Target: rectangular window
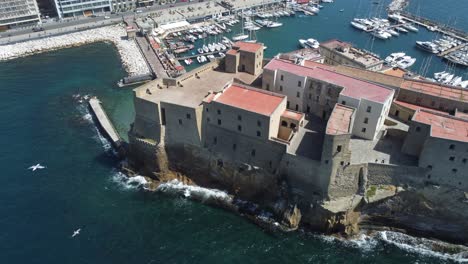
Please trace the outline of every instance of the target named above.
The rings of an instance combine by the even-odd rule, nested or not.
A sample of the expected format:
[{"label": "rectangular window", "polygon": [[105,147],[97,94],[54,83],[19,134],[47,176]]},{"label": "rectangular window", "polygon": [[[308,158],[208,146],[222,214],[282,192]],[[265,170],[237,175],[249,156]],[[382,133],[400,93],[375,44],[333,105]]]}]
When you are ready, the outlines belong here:
[{"label": "rectangular window", "polygon": [[221,125],[221,119],[218,119],[218,125]]},{"label": "rectangular window", "polygon": [[319,102],[319,96],[316,96],[316,100],[314,101]]},{"label": "rectangular window", "polygon": [[240,115],[238,115],[238,119],[237,117],[238,121],[242,121],[242,116]]},{"label": "rectangular window", "polygon": [[283,91],[283,88],[281,84],[279,87],[279,91]]},{"label": "rectangular window", "polygon": [[182,126],[182,119],[180,119],[178,121],[180,126],[181,124]]},{"label": "rectangular window", "polygon": [[427,168],[430,170],[432,170],[433,166],[432,168],[432,165],[428,165]]},{"label": "rectangular window", "polygon": [[418,125],[415,129],[416,132],[420,132],[421,129]]},{"label": "rectangular window", "polygon": [[259,120],[257,120],[257,126],[260,127],[261,127],[261,121]]},{"label": "rectangular window", "polygon": [[284,80],[284,76],[282,74],[280,77],[281,82],[282,81]]},{"label": "rectangular window", "polygon": [[217,112],[218,116],[219,115],[221,114],[221,110],[218,109]]},{"label": "rectangular window", "polygon": [[191,114],[186,114],[186,118],[188,119],[191,119]]},{"label": "rectangular window", "polygon": [[301,81],[298,81],[298,87],[301,87]]},{"label": "rectangular window", "polygon": [[210,118],[208,116],[207,118],[207,122],[209,123],[210,122]]},{"label": "rectangular window", "polygon": [[340,146],[339,144],[337,147],[337,152],[341,152],[342,148],[341,144]]},{"label": "rectangular window", "polygon": [[455,159],[455,157],[451,156],[449,159],[449,161],[454,161]]},{"label": "rectangular window", "polygon": [[216,146],[217,142],[217,137],[214,137],[213,140],[213,144],[215,144]]},{"label": "rectangular window", "polygon": [[233,150],[235,151],[237,147],[237,145],[235,144],[233,144]]},{"label": "rectangular window", "polygon": [[257,136],[260,137],[261,137],[261,132],[259,131],[257,131]]},{"label": "rectangular window", "polygon": [[370,107],[372,106],[368,106],[366,111],[369,113],[370,113],[372,108]]},{"label": "rectangular window", "polygon": [[450,150],[454,150],[455,149],[455,145],[453,144],[452,143],[449,147]]},{"label": "rectangular window", "polygon": [[462,161],[465,165],[467,163],[467,159],[465,158],[463,158]]},{"label": "rectangular window", "polygon": [[297,92],[296,97],[299,98],[300,98],[300,92]]},{"label": "rectangular window", "polygon": [[298,104],[296,104],[295,109],[295,111],[298,111]]},{"label": "rectangular window", "polygon": [[270,90],[270,85],[268,84],[266,84],[266,89],[269,90]]},{"label": "rectangular window", "polygon": [[287,108],[291,107],[290,106],[290,102],[288,100],[287,102]]},{"label": "rectangular window", "polygon": [[256,154],[256,150],[254,149],[252,149],[251,154],[251,156],[255,156]]},{"label": "rectangular window", "polygon": [[345,105],[346,105],[346,101],[342,101],[342,104]]},{"label": "rectangular window", "polygon": [[369,119],[366,117],[364,120],[364,124],[368,124]]},{"label": "rectangular window", "polygon": [[207,106],[206,111],[207,112],[209,112],[209,108]]},{"label": "rectangular window", "polygon": [[162,125],[166,125],[166,121],[165,108],[161,108],[161,115],[162,121],[161,119]]},{"label": "rectangular window", "polygon": [[238,131],[242,131],[242,126],[241,125],[237,125],[239,126],[237,127]]},{"label": "rectangular window", "polygon": [[362,128],[361,132],[364,133],[366,132],[366,128]]}]

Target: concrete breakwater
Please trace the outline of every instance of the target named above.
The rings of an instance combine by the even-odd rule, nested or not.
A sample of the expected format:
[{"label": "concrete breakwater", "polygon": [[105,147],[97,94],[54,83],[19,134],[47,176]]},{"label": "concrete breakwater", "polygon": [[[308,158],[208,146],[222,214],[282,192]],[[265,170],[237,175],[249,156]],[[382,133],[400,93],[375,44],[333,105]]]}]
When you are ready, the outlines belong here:
[{"label": "concrete breakwater", "polygon": [[143,57],[136,44],[133,40],[128,40],[125,38],[126,34],[124,27],[116,25],[82,31],[63,35],[28,41],[12,44],[0,46],[0,61],[4,61],[54,50],[88,44],[98,42],[110,42],[114,44],[118,51],[125,69],[130,76],[149,74],[149,69],[145,62]]}]

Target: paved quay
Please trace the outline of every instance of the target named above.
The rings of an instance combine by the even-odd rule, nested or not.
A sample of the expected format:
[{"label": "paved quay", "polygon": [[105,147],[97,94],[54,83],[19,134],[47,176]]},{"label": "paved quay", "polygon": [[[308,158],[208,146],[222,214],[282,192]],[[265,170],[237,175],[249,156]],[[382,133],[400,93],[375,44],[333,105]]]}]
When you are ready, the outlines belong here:
[{"label": "paved quay", "polygon": [[94,97],[89,100],[89,105],[92,112],[96,118],[100,126],[104,132],[107,138],[110,139],[112,144],[116,147],[120,147],[122,142],[120,136],[119,136],[107,115],[103,109],[101,105],[101,102],[95,97]]}]

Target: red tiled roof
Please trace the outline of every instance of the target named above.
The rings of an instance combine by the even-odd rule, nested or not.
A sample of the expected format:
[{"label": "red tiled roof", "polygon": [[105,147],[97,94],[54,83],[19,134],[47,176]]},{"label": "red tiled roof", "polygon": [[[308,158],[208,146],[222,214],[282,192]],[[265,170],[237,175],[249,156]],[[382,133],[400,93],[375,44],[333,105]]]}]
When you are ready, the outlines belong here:
[{"label": "red tiled roof", "polygon": [[324,64],[309,60],[304,60],[303,62],[303,66],[306,67],[311,68],[318,67],[329,70],[333,71],[334,69],[334,67],[329,65]]},{"label": "red tiled roof", "polygon": [[233,49],[230,49],[229,52],[228,50],[226,54],[230,55],[234,55],[237,54],[237,51]]},{"label": "red tiled roof", "polygon": [[255,53],[256,52],[260,49],[263,49],[263,45],[258,43],[243,42],[239,41],[240,42],[235,42],[233,45],[233,47],[237,47],[242,51],[251,52]]},{"label": "red tiled roof", "polygon": [[292,73],[299,76],[305,76],[309,77],[339,86],[344,87],[340,94],[358,99],[365,99],[376,102],[383,103],[389,98],[393,96],[393,90],[367,82],[360,80],[325,69],[321,67],[306,67],[278,59],[272,59],[265,67],[264,69],[273,70],[280,70]]},{"label": "red tiled roof", "polygon": [[341,104],[336,104],[334,109],[331,114],[327,124],[326,134],[333,135],[338,135],[349,134],[351,133],[350,129],[351,119],[355,109]]},{"label": "red tiled roof", "polygon": [[430,125],[431,127],[431,136],[434,137],[457,141],[468,142],[468,121],[452,116],[429,111],[425,110],[418,110],[414,115],[412,120],[418,122]]},{"label": "red tiled roof", "polygon": [[304,117],[304,113],[297,112],[286,109],[281,116],[284,117],[298,121],[301,121]]},{"label": "red tiled roof", "polygon": [[285,97],[281,95],[277,94],[270,93],[259,90],[242,87],[234,84],[224,90],[221,95],[213,100],[213,101],[238,108],[268,116],[270,116],[278,107]]},{"label": "red tiled roof", "polygon": [[412,104],[409,103],[396,100],[394,102],[395,104],[412,110],[416,111],[420,109],[427,110],[439,113],[446,114],[450,114],[446,112],[425,107]]},{"label": "red tiled roof", "polygon": [[400,89],[405,89],[427,94],[439,97],[447,98],[453,100],[468,102],[468,91],[464,90],[460,88],[454,88],[440,84],[428,82],[416,81],[405,80],[401,85]]}]

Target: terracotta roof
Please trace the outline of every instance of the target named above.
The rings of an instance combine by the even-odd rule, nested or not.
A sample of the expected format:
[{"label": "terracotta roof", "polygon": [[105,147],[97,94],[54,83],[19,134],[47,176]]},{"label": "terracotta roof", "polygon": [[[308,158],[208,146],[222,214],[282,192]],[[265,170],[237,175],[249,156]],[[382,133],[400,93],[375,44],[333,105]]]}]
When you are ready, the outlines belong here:
[{"label": "terracotta roof", "polygon": [[253,112],[264,115],[269,116],[276,110],[283,100],[285,96],[251,88],[244,87],[234,84],[225,89],[217,98],[212,100],[222,104],[223,104]]},{"label": "terracotta roof", "polygon": [[329,65],[324,64],[309,60],[304,60],[303,62],[303,66],[311,68],[318,67],[329,70],[334,70],[334,67]]},{"label": "terracotta roof", "polygon": [[236,55],[237,53],[237,51],[233,49],[230,49],[229,52],[228,50],[226,54],[229,55]]},{"label": "terracotta roof", "polygon": [[302,113],[286,109],[281,116],[284,117],[298,121],[301,121],[304,117],[305,116],[304,113]]},{"label": "terracotta roof", "polygon": [[260,49],[263,49],[263,45],[258,43],[254,43],[244,42],[238,41],[240,42],[235,42],[233,45],[233,47],[237,47],[238,49],[242,51],[251,52],[255,53],[256,52]]},{"label": "terracotta roof", "polygon": [[319,67],[306,67],[298,65],[285,61],[276,59],[272,59],[265,67],[264,69],[273,70],[280,70],[292,73],[299,76],[306,76],[345,88],[341,92],[341,94],[347,96],[358,99],[365,99],[376,102],[383,103],[389,98],[393,96],[393,90],[367,82],[344,75]]},{"label": "terracotta roof", "polygon": [[396,67],[397,68],[390,68],[383,71],[381,72],[387,75],[403,78],[405,76],[406,72],[406,71]]},{"label": "terracotta roof", "polygon": [[430,125],[431,127],[431,136],[434,137],[457,141],[468,142],[468,121],[463,119],[452,116],[429,111],[427,110],[418,110],[413,117],[412,120],[418,122]]},{"label": "terracotta roof", "polygon": [[405,80],[401,85],[400,89],[405,89],[427,94],[439,97],[447,98],[453,100],[468,102],[468,91],[461,89],[430,82],[418,81]]},{"label": "terracotta roof", "polygon": [[436,110],[429,108],[417,105],[411,104],[409,103],[396,100],[395,99],[394,104],[395,104],[403,107],[409,109],[416,111],[420,109],[427,110],[439,113],[446,114],[450,114],[444,111]]},{"label": "terracotta roof", "polygon": [[350,134],[351,122],[352,116],[355,110],[356,109],[340,104],[336,104],[334,109],[331,114],[327,124],[326,134],[333,135],[337,135]]}]

